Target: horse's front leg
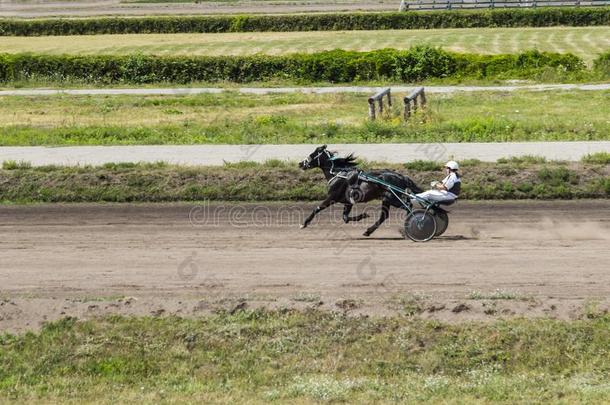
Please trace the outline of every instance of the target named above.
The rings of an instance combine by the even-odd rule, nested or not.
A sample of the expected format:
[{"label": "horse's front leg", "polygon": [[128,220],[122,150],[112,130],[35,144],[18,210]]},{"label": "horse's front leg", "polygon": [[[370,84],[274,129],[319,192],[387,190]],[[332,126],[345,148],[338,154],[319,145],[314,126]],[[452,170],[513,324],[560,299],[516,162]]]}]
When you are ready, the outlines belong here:
[{"label": "horse's front leg", "polygon": [[390,202],[389,201],[384,199],[382,202],[382,207],[381,214],[378,220],[362,234],[365,236],[369,236],[386,220],[389,215]]},{"label": "horse's front leg", "polygon": [[346,204],[344,205],[343,216],[343,220],[346,224],[347,223],[355,221],[356,222],[369,217],[367,213],[363,213],[359,215],[352,217],[349,216],[350,213],[354,205],[350,204]]},{"label": "horse's front leg", "polygon": [[335,203],[334,202],[329,196],[328,198],[324,200],[321,204],[314,209],[310,215],[306,218],[304,222],[301,226],[301,229],[306,228],[313,219],[315,216],[317,214],[328,207]]}]

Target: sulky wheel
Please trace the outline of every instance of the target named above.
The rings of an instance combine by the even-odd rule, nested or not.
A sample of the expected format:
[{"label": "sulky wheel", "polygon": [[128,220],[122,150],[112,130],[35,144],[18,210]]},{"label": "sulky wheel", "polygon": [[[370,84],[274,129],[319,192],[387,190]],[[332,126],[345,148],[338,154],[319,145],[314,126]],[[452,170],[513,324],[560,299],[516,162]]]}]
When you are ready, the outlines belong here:
[{"label": "sulky wheel", "polygon": [[443,234],[446,230],[448,226],[449,220],[449,218],[447,212],[443,210],[437,209],[434,212],[434,216],[436,223],[437,227],[436,230],[435,237],[437,237]]},{"label": "sulky wheel", "polygon": [[405,221],[405,235],[415,242],[423,242],[428,241],[434,237],[436,232],[437,226],[434,216],[422,209],[418,209],[411,212],[407,217]]}]

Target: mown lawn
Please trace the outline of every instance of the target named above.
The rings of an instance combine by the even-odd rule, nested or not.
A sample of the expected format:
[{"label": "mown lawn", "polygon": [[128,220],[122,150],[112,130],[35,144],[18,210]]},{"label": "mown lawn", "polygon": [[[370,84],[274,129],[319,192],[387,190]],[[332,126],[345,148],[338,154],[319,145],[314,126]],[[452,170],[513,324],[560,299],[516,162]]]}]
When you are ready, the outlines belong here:
[{"label": "mown lawn", "polygon": [[545,28],[487,28],[465,29],[407,30],[308,32],[274,32],[203,34],[141,34],[56,37],[0,37],[0,52],[17,53],[25,52],[59,54],[127,54],[138,53],[158,55],[242,55],[259,53],[276,55],[299,52],[313,52],[336,49],[364,51],[387,48],[404,49],[423,44],[442,47],[447,50],[463,53],[498,54],[519,52],[532,49],[561,53],[572,53],[590,62],[601,53],[610,50],[610,27],[549,27]]},{"label": "mown lawn", "polygon": [[610,132],[607,107],[610,103],[610,91],[547,91],[539,92],[428,94],[428,109],[413,116],[406,124],[401,117],[402,94],[394,94],[394,111],[374,122],[367,121],[367,94],[281,94],[259,95],[229,93],[180,96],[75,96],[3,97],[0,106],[0,145],[192,144],[205,143],[228,144],[284,143],[419,142],[490,142],[548,140],[607,140]]},{"label": "mown lawn", "polygon": [[398,316],[389,318],[351,317],[340,313],[246,310],[194,319],[168,318],[133,318],[111,317],[81,322],[70,318],[47,325],[42,331],[18,336],[0,334],[0,400],[115,403],[133,401],[150,403],[184,401],[269,403],[356,402],[379,403],[460,402],[543,403],[605,403],[610,397],[610,386],[607,379],[610,368],[610,316],[591,311],[583,320],[571,321],[517,319],[487,323],[462,323],[453,325]]}]

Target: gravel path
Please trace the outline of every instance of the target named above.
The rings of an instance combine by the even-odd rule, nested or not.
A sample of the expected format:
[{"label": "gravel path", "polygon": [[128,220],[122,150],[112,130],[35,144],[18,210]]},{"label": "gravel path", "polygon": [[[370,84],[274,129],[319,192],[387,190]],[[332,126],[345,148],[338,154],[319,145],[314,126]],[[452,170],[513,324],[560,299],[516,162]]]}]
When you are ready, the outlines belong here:
[{"label": "gravel path", "polygon": [[[53,164],[60,165],[99,165],[111,162],[155,162],[162,161],[175,164],[198,165],[222,165],[226,162],[251,161],[263,162],[270,159],[275,159],[295,161],[304,159],[318,145],[310,144],[291,144],[287,145],[153,145],[131,146],[86,146],[64,147],[0,147],[0,162],[8,160],[27,161],[36,166]],[[610,153],[610,140],[590,142],[526,142],[504,143],[452,143],[370,144],[339,144],[329,145],[330,149],[338,151],[343,154],[353,152],[358,156],[367,160],[392,163],[400,163],[419,159],[441,161],[451,158],[456,160],[473,159],[493,162],[502,157],[532,155],[545,157],[550,160],[561,160],[578,161],[582,156],[592,153],[605,151]]]},{"label": "gravel path", "polygon": [[[387,87],[347,86],[339,86],[335,87],[300,87],[252,88],[246,87],[236,88],[131,88],[115,89],[111,88],[99,89],[36,89],[0,90],[0,96],[39,96],[67,94],[72,95],[183,95],[209,93],[215,94],[227,91],[235,91],[245,94],[294,93],[298,92],[319,94],[332,93],[373,93]],[[593,91],[610,90],[610,83],[602,84],[548,84],[526,85],[490,86],[426,86],[425,91],[432,94],[462,92],[496,91],[500,92],[517,91],[578,90]],[[414,90],[415,86],[391,86],[392,92],[405,93]]]}]

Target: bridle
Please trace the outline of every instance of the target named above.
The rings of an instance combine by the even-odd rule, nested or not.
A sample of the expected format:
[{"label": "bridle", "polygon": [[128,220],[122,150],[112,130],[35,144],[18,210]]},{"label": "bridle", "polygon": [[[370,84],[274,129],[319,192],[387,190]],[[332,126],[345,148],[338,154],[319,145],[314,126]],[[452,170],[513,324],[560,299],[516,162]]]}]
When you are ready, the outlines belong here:
[{"label": "bridle", "polygon": [[329,172],[332,176],[328,181],[329,184],[338,178],[348,179],[347,177],[340,169],[337,173],[335,170],[335,154],[332,153],[325,149],[321,151],[314,157],[309,156],[307,159],[302,162],[304,169],[308,169],[312,168],[311,163],[317,160],[317,167],[324,169],[326,168],[322,166],[320,157],[324,154],[326,155],[330,163]]},{"label": "bridle", "polygon": [[331,167],[330,169],[331,173],[333,173],[334,165],[333,159],[333,155],[326,149],[325,149],[321,151],[314,157],[308,156],[309,157],[305,160],[303,165],[305,169],[307,169],[311,168],[311,163],[315,160],[317,160],[317,167],[318,167],[322,168],[321,163],[320,157],[325,153],[328,159],[331,163]]}]

